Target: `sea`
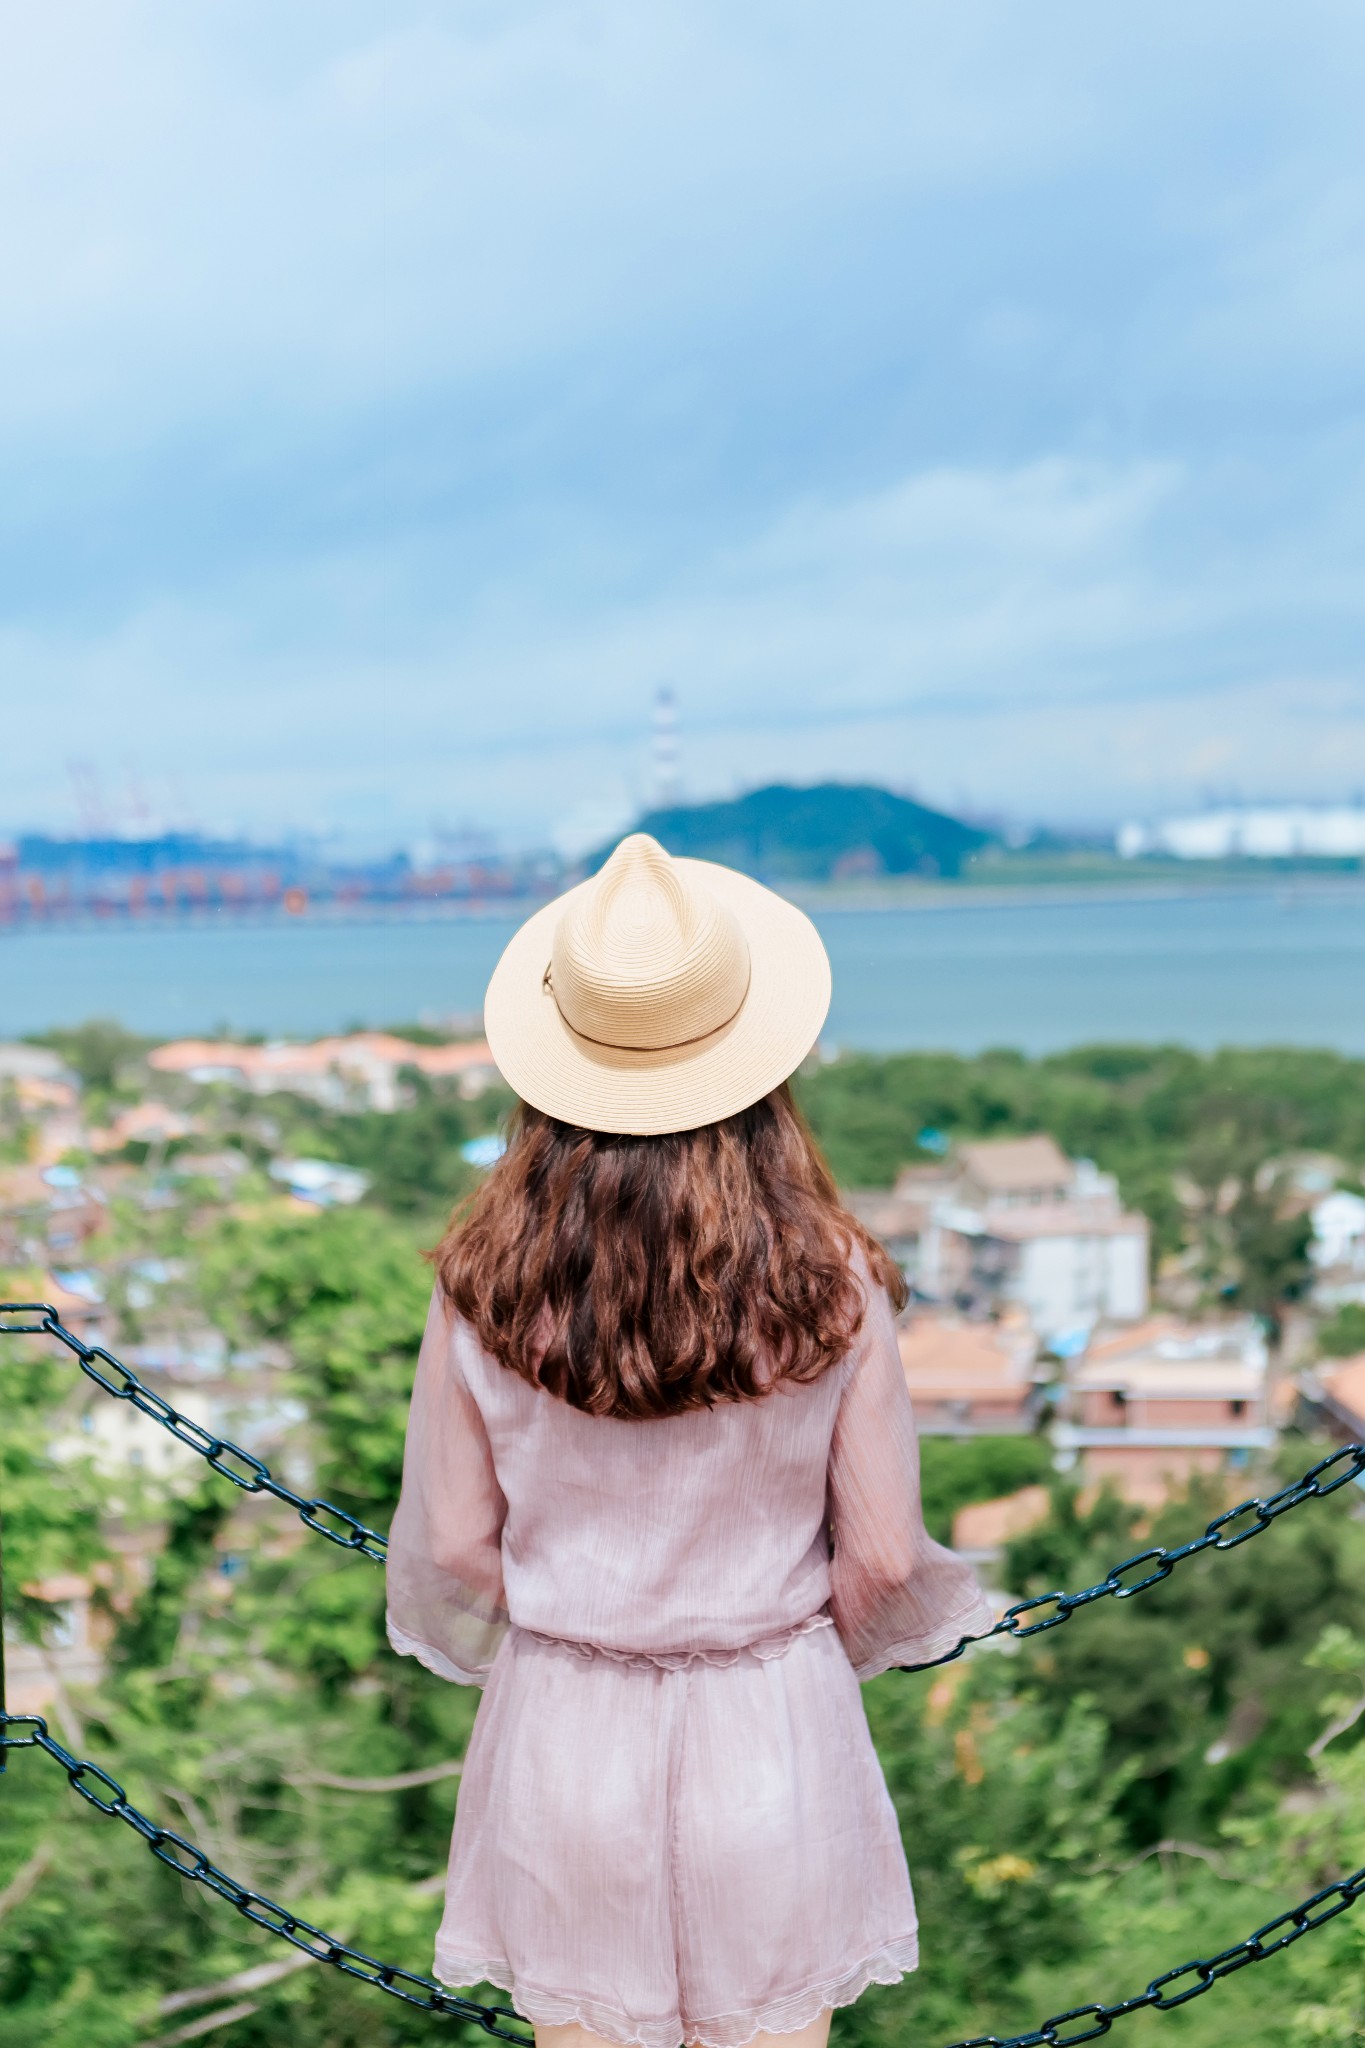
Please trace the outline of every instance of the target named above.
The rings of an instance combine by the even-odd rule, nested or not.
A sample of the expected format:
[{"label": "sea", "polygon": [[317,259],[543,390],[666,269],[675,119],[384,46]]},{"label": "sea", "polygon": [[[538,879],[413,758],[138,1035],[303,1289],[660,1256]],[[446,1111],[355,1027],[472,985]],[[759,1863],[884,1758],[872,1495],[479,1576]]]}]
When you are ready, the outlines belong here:
[{"label": "sea", "polygon": [[[1365,881],[1308,878],[1248,887],[929,892],[923,900],[880,906],[809,905],[833,961],[834,997],[824,1041],[829,1049],[974,1051],[1007,1045],[1034,1054],[1088,1042],[1178,1042],[1204,1050],[1225,1044],[1314,1045],[1365,1055]],[[518,919],[513,914],[426,914],[362,918],[309,917],[10,929],[0,934],[0,1039],[104,1017],[157,1037],[235,1031],[273,1036],[315,1035],[362,1025],[476,1020],[488,975]]]}]

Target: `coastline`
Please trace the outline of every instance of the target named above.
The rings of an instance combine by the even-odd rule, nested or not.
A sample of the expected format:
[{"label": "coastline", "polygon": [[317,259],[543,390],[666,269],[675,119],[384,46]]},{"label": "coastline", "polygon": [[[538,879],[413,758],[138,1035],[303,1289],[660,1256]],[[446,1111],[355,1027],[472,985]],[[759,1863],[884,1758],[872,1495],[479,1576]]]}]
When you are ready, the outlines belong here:
[{"label": "coastline", "polygon": [[[1230,871],[1109,873],[1087,877],[888,877],[842,882],[771,881],[775,891],[811,915],[975,908],[1001,909],[1103,903],[1159,903],[1211,899],[1270,897],[1288,901],[1365,899],[1365,870],[1274,869],[1258,872],[1240,868]],[[315,902],[299,913],[281,907],[160,909],[26,916],[0,920],[0,939],[48,934],[241,931],[459,923],[518,923],[553,899],[553,890],[533,895],[405,902]]]}]

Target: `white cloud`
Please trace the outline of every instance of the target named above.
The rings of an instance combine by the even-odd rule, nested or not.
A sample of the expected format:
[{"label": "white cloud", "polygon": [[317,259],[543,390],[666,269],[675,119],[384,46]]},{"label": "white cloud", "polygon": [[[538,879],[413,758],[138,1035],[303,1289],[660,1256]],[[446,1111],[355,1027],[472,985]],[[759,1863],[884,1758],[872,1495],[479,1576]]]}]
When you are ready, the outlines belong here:
[{"label": "white cloud", "polygon": [[0,450],[11,485],[0,508],[0,648],[9,748],[32,764],[0,824],[68,816],[63,761],[78,751],[184,789],[206,816],[420,830],[433,815],[477,815],[541,838],[644,793],[649,693],[662,680],[679,689],[692,786],[727,787],[769,773],[892,776],[940,796],[1074,815],[1191,794],[1209,777],[1332,791],[1354,767],[1362,676],[1365,439],[1354,338],[1365,314],[1358,241],[1365,167],[1355,94],[1365,17],[1341,0],[1104,12],[1067,0],[1041,14],[998,0],[965,11],[854,0],[839,15],[790,0],[735,10],[712,0],[513,0],[451,8],[434,0],[237,0],[172,11],[139,0],[52,0],[11,26],[0,159]]}]

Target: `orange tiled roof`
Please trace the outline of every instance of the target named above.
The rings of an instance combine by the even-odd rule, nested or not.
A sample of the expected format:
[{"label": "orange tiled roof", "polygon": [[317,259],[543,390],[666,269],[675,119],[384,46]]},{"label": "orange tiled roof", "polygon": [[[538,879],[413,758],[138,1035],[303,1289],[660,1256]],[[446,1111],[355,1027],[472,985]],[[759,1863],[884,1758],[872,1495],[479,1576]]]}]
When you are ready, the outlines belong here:
[{"label": "orange tiled roof", "polygon": [[1030,1386],[1032,1345],[1017,1332],[999,1325],[933,1315],[914,1316],[899,1332],[899,1348],[903,1368],[912,1395],[920,1399],[954,1400],[984,1393],[1005,1393],[1022,1399]]},{"label": "orange tiled roof", "polygon": [[450,1075],[481,1067],[494,1068],[491,1052],[485,1041],[430,1046],[419,1045],[386,1033],[365,1032],[295,1044],[242,1045],[221,1041],[185,1040],[164,1044],[149,1054],[149,1065],[159,1072],[187,1074],[202,1068],[232,1068],[250,1077],[277,1075],[321,1075],[334,1068],[361,1067],[368,1065],[412,1066],[432,1076]]},{"label": "orange tiled roof", "polygon": [[1318,1377],[1336,1407],[1359,1420],[1361,1427],[1365,1430],[1365,1352],[1335,1364],[1329,1369],[1325,1363],[1318,1367]]}]

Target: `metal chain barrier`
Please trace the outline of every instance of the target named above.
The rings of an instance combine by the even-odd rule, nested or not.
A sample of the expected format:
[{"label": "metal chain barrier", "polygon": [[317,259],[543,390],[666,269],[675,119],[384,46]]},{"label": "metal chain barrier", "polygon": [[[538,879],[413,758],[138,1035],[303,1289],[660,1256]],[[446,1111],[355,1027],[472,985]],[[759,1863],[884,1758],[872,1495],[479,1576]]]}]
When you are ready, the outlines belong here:
[{"label": "metal chain barrier", "polygon": [[[77,1759],[50,1735],[42,1717],[0,1715],[0,1749],[39,1748],[61,1766],[74,1790],[101,1813],[121,1819],[142,1838],[154,1855],[188,1881],[205,1885],[246,1918],[319,1961],[423,2011],[476,2023],[486,2033],[530,2048],[531,2035],[511,2008],[483,2005],[445,1989],[431,1979],[379,1961],[332,1936],[224,1873],[198,1847],[174,1831],[158,1826],[129,1802],[122,1786],[94,1762]],[[1208,1992],[1218,1981],[1249,1965],[1262,1962],[1349,1909],[1365,1892],[1364,1866],[1280,1914],[1240,1942],[1208,1958],[1199,1958],[1162,1973],[1141,1993],[1112,2004],[1092,2003],[1055,2015],[1025,2034],[979,2036],[952,2044],[950,2048],[1068,2048],[1107,2035],[1116,2021],[1140,2010],[1170,2011]]]},{"label": "metal chain barrier", "polygon": [[[9,1749],[38,1748],[60,1764],[74,1790],[101,1812],[127,1823],[163,1863],[227,1900],[240,1914],[318,1960],[433,2015],[460,2017],[505,2040],[530,2043],[513,2010],[465,2000],[426,1977],[376,1961],[231,1878],[186,1838],[153,1822],[130,1803],[118,1782],[91,1761],[77,1759],[51,1737],[41,1716],[10,1716],[0,1709],[0,1760]],[[1365,1474],[1365,1444],[1351,1443],[1321,1459],[1297,1480],[1266,1499],[1252,1498],[1214,1518],[1201,1535],[1179,1547],[1153,1546],[1121,1562],[1093,1585],[1075,1593],[1049,1592],[1015,1604],[981,1637],[964,1637],[946,1654],[904,1671],[931,1669],[961,1656],[973,1643],[1003,1637],[1022,1640],[1067,1622],[1073,1613],[1107,1598],[1128,1599],[1169,1577],[1179,1563],[1206,1550],[1231,1551],[1310,1499],[1322,1499]],[[384,1562],[388,1539],[326,1500],[304,1498],[275,1478],[261,1459],[183,1416],[102,1346],[91,1346],[63,1327],[55,1309],[48,1303],[0,1303],[0,1317],[39,1318],[16,1323],[0,1319],[0,1335],[52,1335],[73,1352],[86,1375],[114,1398],[131,1402],[245,1493],[270,1495],[292,1507],[308,1527],[341,1547]],[[1165,1972],[1139,1994],[1113,2004],[1092,2003],[1057,2014],[1026,2034],[978,2036],[951,2048],[1066,2048],[1107,2035],[1115,2021],[1141,2010],[1171,2011],[1208,1991],[1223,1978],[1275,1954],[1347,1909],[1365,1892],[1365,1866],[1278,1916],[1233,1947]]]},{"label": "metal chain barrier", "polygon": [[1298,1479],[1267,1499],[1251,1498],[1215,1517],[1200,1536],[1179,1547],[1152,1546],[1115,1565],[1100,1581],[1078,1592],[1052,1591],[1011,1605],[991,1629],[978,1637],[963,1637],[952,1650],[923,1664],[901,1667],[905,1672],[930,1669],[954,1660],[973,1644],[1003,1637],[1022,1640],[1067,1622],[1075,1612],[1110,1597],[1124,1601],[1167,1579],[1179,1563],[1208,1550],[1226,1552],[1263,1533],[1285,1514],[1308,1501],[1325,1498],[1365,1474],[1365,1444],[1351,1442],[1320,1460]]},{"label": "metal chain barrier", "polygon": [[1141,2010],[1170,2011],[1206,1994],[1218,1982],[1241,1969],[1269,1958],[1350,1908],[1365,1892],[1364,1866],[1280,1914],[1240,1942],[1207,1959],[1197,1959],[1161,1974],[1141,1993],[1113,2004],[1092,2003],[1052,2016],[1035,2029],[1012,2037],[982,2036],[951,2044],[951,2048],[1066,2048],[1107,2035],[1116,2021]]},{"label": "metal chain barrier", "polygon": [[387,1538],[325,1499],[306,1499],[274,1476],[263,1461],[230,1440],[217,1436],[178,1411],[101,1345],[89,1345],[61,1324],[56,1310],[48,1303],[0,1302],[0,1318],[19,1316],[39,1319],[20,1322],[0,1321],[0,1335],[53,1335],[75,1355],[83,1372],[113,1398],[129,1402],[183,1444],[205,1458],[212,1469],[245,1493],[270,1495],[293,1508],[308,1527],[340,1547],[383,1563],[387,1553]]},{"label": "metal chain barrier", "polygon": [[201,1884],[231,1904],[238,1913],[308,1955],[423,2011],[473,2022],[489,2034],[532,2048],[530,2030],[509,2007],[483,2005],[455,1994],[429,1978],[381,1962],[324,1931],[220,1870],[201,1849],[174,1831],[159,1826],[131,1804],[119,1782],[92,1761],[77,1759],[51,1736],[42,1717],[0,1715],[0,1749],[38,1748],[61,1766],[74,1790],[101,1813],[121,1820],[143,1839],[153,1855],[189,1882]]},{"label": "metal chain barrier", "polygon": [[[1196,1539],[1176,1548],[1150,1547],[1115,1565],[1102,1580],[1078,1592],[1052,1591],[1015,1604],[984,1635],[962,1637],[954,1648],[928,1662],[901,1668],[907,1671],[930,1669],[957,1659],[974,1643],[1005,1636],[1020,1640],[1063,1624],[1076,1611],[1106,1598],[1128,1599],[1169,1577],[1179,1563],[1206,1550],[1229,1551],[1267,1530],[1281,1516],[1308,1501],[1324,1498],[1365,1474],[1365,1444],[1351,1442],[1320,1460],[1298,1479],[1267,1499],[1251,1498],[1217,1516]],[[339,1546],[383,1563],[388,1539],[326,1500],[304,1498],[273,1476],[263,1460],[182,1415],[102,1346],[91,1346],[63,1327],[51,1304],[0,1302],[0,1318],[16,1315],[39,1318],[22,1324],[0,1321],[0,1335],[52,1335],[74,1353],[84,1373],[105,1391],[136,1406],[245,1493],[268,1494],[292,1506],[308,1527]]]}]

